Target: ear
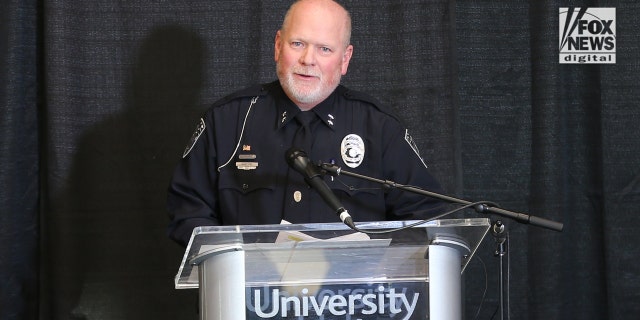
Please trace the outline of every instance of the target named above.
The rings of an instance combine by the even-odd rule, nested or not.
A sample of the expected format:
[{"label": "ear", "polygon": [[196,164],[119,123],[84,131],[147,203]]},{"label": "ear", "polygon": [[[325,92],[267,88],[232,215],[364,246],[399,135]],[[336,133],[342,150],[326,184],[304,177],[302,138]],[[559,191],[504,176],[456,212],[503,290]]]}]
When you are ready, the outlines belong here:
[{"label": "ear", "polygon": [[348,45],[343,55],[342,59],[341,74],[344,75],[347,73],[348,66],[353,53],[353,47],[352,45]]},{"label": "ear", "polygon": [[274,58],[276,62],[278,61],[280,53],[281,47],[281,43],[282,39],[281,36],[281,32],[282,31],[278,30],[275,37],[274,46]]}]

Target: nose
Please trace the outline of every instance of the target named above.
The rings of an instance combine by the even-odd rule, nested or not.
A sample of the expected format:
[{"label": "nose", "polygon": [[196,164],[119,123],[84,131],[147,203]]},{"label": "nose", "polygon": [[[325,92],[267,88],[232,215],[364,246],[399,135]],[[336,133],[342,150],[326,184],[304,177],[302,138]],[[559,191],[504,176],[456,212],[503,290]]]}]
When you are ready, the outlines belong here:
[{"label": "nose", "polygon": [[299,62],[304,65],[314,65],[316,61],[315,56],[315,51],[312,46],[307,46],[301,54]]}]

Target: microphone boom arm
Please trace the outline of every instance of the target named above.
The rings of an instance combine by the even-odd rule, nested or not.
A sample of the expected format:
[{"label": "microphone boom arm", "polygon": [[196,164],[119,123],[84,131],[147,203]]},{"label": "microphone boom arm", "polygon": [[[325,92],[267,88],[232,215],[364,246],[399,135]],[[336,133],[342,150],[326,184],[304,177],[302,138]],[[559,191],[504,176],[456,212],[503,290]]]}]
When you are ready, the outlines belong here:
[{"label": "microphone boom arm", "polygon": [[[343,174],[349,176],[377,183],[394,188],[442,200],[452,203],[464,205],[472,204],[472,202],[465,200],[437,193],[410,186],[399,184],[395,182],[387,180],[383,180],[343,170],[339,167],[333,164],[327,163],[323,163],[319,165],[323,173],[335,176]],[[563,223],[558,222],[522,213],[512,211],[496,207],[489,206],[485,204],[474,206],[474,209],[479,213],[490,213],[509,218],[524,224],[528,224],[560,232],[563,230]]]}]

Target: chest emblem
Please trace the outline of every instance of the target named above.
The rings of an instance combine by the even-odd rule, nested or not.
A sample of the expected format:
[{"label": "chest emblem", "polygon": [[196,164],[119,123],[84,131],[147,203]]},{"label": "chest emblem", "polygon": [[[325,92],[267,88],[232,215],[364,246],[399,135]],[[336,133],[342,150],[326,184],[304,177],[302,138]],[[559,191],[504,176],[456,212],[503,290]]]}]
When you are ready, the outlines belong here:
[{"label": "chest emblem", "polygon": [[343,138],[341,145],[341,156],[343,161],[347,166],[351,168],[355,168],[359,166],[363,161],[365,153],[365,145],[363,139],[359,136],[355,134],[349,134]]}]

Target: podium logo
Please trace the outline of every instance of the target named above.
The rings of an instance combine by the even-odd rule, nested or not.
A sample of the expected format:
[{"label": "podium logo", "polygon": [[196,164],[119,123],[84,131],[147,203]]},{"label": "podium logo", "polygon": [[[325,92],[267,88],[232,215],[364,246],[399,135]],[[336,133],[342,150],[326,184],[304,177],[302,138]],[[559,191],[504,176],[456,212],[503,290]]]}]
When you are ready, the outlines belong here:
[{"label": "podium logo", "polygon": [[411,319],[418,305],[419,293],[414,292],[407,295],[407,287],[397,293],[396,288],[389,288],[381,285],[374,289],[366,290],[362,288],[341,288],[336,292],[326,288],[313,295],[308,288],[304,288],[297,294],[292,295],[286,291],[282,291],[278,288],[271,288],[266,292],[261,289],[252,289],[253,298],[249,307],[250,314],[254,312],[258,319],[269,319],[273,318],[284,319],[323,319],[327,317],[331,319],[339,318],[352,319],[377,319],[381,316],[400,319]]},{"label": "podium logo", "polygon": [[616,24],[615,22],[616,8],[559,8],[559,62],[563,64],[616,64]]}]

